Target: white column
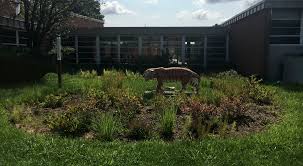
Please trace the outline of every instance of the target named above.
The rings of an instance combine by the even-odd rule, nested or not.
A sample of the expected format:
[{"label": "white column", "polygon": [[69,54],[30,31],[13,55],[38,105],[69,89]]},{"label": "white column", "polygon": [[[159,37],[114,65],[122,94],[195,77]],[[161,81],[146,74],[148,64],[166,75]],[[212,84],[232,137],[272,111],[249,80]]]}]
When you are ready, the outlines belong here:
[{"label": "white column", "polygon": [[160,56],[163,56],[164,46],[164,36],[160,36]]},{"label": "white column", "polygon": [[186,36],[184,36],[186,35],[182,36],[182,51],[181,55],[182,65],[185,65],[185,54],[186,48],[185,44],[186,40]]},{"label": "white column", "polygon": [[20,31],[16,30],[16,46],[19,47],[20,43],[19,32]]},{"label": "white column", "polygon": [[121,59],[121,38],[119,34],[117,37],[117,61],[115,62],[120,63]]},{"label": "white column", "polygon": [[140,35],[138,38],[138,48],[139,56],[142,56],[142,38]]},{"label": "white column", "polygon": [[300,35],[300,44],[303,44],[303,10],[301,10],[301,26],[300,30],[301,28]]},{"label": "white column", "polygon": [[228,63],[230,61],[229,52],[229,42],[230,38],[229,40],[229,34],[227,34],[226,39],[226,56],[225,61]]},{"label": "white column", "polygon": [[206,35],[204,38],[204,59],[203,60],[204,62],[203,67],[204,65],[204,70],[207,70],[207,44],[208,40]]},{"label": "white column", "polygon": [[98,34],[96,37],[96,54],[95,61],[96,59],[96,64],[99,65],[101,64],[100,49],[100,37]]},{"label": "white column", "polygon": [[79,64],[79,48],[78,44],[79,42],[77,34],[75,37],[75,52],[76,60],[76,64]]}]

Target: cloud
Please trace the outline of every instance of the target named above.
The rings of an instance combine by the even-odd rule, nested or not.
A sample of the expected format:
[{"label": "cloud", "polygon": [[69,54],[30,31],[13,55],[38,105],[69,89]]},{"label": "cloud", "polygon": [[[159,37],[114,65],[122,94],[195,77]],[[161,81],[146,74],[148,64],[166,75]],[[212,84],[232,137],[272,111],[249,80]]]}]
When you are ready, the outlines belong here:
[{"label": "cloud", "polygon": [[197,10],[193,12],[192,13],[192,17],[199,20],[207,20],[208,18],[208,11],[202,9],[198,9],[200,10]]},{"label": "cloud", "polygon": [[192,16],[194,19],[203,20],[218,19],[220,19],[222,17],[220,13],[216,12],[214,12],[202,9],[200,9],[192,12]]},{"label": "cloud", "polygon": [[211,4],[218,3],[223,3],[237,1],[242,1],[240,0],[193,0],[193,3],[196,5],[206,4],[207,3]]},{"label": "cloud", "polygon": [[135,12],[128,9],[117,1],[109,1],[105,2],[105,3],[101,5],[101,10],[102,14],[107,15],[122,15],[127,14],[132,15],[136,14]]},{"label": "cloud", "polygon": [[149,4],[158,4],[159,2],[159,0],[144,0],[144,3]]},{"label": "cloud", "polygon": [[176,17],[178,20],[182,20],[187,18],[190,17],[190,12],[185,10],[177,12]]},{"label": "cloud", "polygon": [[244,5],[245,7],[249,7],[254,5],[260,2],[262,0],[245,0]]},{"label": "cloud", "polygon": [[218,19],[222,19],[222,15],[220,13],[206,10],[202,9],[198,9],[200,10],[196,10],[191,12],[186,10],[180,11],[176,14],[176,18],[179,20],[191,19],[202,20],[209,20]]}]

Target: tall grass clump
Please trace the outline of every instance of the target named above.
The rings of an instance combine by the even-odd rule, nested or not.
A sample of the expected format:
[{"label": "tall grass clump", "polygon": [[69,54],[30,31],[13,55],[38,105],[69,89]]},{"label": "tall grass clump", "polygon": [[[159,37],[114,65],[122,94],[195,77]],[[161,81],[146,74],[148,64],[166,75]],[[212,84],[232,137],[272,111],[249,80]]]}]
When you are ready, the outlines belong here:
[{"label": "tall grass clump", "polygon": [[174,131],[174,130],[176,123],[176,114],[177,112],[175,108],[173,107],[170,108],[165,110],[164,111],[161,117],[161,136],[166,139],[172,139]]},{"label": "tall grass clump", "polygon": [[124,73],[122,72],[117,71],[113,70],[114,71],[108,71],[106,70],[105,69],[104,74],[101,78],[102,86],[102,90],[106,92],[109,92],[115,90],[124,88],[123,87],[123,82],[125,81],[126,77]]},{"label": "tall grass clump", "polygon": [[223,72],[211,78],[212,82],[212,88],[218,90],[222,92],[227,96],[230,97],[234,97],[241,96],[243,93],[243,87],[246,83],[246,79],[240,75],[235,71],[231,70],[232,71]]},{"label": "tall grass clump", "polygon": [[99,116],[96,117],[92,124],[92,127],[94,131],[95,131],[98,138],[102,140],[108,141],[112,141],[113,140],[115,135],[117,131],[117,124],[112,114],[110,113],[104,113]]}]

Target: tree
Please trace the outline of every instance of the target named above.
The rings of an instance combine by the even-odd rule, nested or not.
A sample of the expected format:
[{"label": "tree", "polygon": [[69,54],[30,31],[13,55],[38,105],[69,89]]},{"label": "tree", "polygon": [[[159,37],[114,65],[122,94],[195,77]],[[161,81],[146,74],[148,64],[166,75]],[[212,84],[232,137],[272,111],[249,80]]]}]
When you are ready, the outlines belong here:
[{"label": "tree", "polygon": [[104,16],[101,14],[100,7],[100,1],[98,0],[79,0],[79,1],[75,6],[73,9],[73,12],[78,14],[90,17],[101,20],[103,20]]},{"label": "tree", "polygon": [[39,55],[41,52],[41,43],[46,40],[50,38],[55,37],[57,33],[58,33],[64,29],[66,20],[69,18],[73,9],[76,5],[79,0],[21,0],[24,10],[25,28],[28,34],[28,45],[31,49],[34,55]]},{"label": "tree", "polygon": [[68,20],[70,19],[73,12],[79,14],[98,19],[103,19],[100,9],[100,4],[98,0],[20,0],[22,5],[22,15],[25,21],[25,28],[27,32],[28,36],[28,46],[32,49],[32,54],[37,55],[43,54],[48,52],[48,50],[42,50],[42,43],[46,41],[50,41],[55,38],[57,34],[63,34],[64,32],[69,30],[67,25],[69,22]]}]

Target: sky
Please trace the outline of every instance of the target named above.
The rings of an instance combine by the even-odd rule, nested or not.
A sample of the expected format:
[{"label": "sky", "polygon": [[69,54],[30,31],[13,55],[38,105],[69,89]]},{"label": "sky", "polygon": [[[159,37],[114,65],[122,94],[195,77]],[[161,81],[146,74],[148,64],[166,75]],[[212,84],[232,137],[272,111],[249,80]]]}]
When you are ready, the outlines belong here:
[{"label": "sky", "polygon": [[260,0],[103,0],[101,7],[101,12],[105,17],[105,27],[160,27],[167,26],[171,27],[186,26],[210,26],[221,23],[239,13]]}]

